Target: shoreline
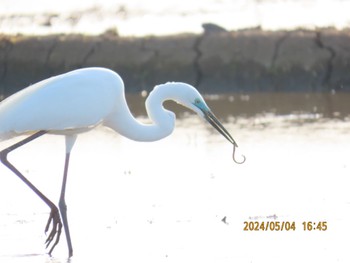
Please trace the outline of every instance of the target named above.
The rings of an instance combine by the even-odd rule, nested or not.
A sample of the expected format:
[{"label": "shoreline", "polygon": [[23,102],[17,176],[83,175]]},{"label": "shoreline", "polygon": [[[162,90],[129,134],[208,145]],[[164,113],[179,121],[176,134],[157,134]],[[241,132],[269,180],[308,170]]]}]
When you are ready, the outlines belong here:
[{"label": "shoreline", "polygon": [[184,34],[156,37],[120,37],[112,30],[98,36],[76,35],[19,36],[0,35],[0,94],[5,97],[31,84],[54,75],[60,74],[77,68],[95,66],[111,68],[120,74],[124,81],[127,92],[137,93],[152,90],[155,85],[169,81],[181,81],[194,85],[203,93],[213,94],[232,93],[271,92],[350,92],[350,29],[338,30],[331,28],[324,28],[316,30],[266,31],[257,28],[237,31],[222,31],[208,28],[201,34]]}]

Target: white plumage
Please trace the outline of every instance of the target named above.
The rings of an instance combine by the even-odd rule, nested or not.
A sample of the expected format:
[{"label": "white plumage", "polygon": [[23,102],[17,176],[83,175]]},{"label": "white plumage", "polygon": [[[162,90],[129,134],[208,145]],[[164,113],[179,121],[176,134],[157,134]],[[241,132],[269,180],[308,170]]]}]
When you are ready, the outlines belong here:
[{"label": "white plumage", "polygon": [[[125,98],[123,81],[118,74],[110,70],[102,68],[87,68],[76,70],[41,81],[26,88],[9,97],[0,103],[0,139],[7,139],[27,132],[35,134],[1,151],[0,156],[1,161],[34,191],[52,210],[45,230],[48,231],[52,223],[52,228],[47,239],[47,246],[53,244],[49,252],[50,254],[59,241],[62,226],[61,217],[66,234],[69,256],[72,256],[73,252],[68,225],[65,200],[65,190],[70,153],[78,134],[89,130],[99,125],[105,125],[124,136],[137,141],[155,141],[171,134],[175,126],[175,114],[163,107],[164,100],[174,100],[197,113],[202,118],[206,120],[226,138],[235,148],[237,145],[232,137],[212,113],[202,97],[196,89],[190,85],[178,82],[167,83],[155,87],[146,100],[146,109],[151,121],[151,124],[144,124],[135,119],[128,108]],[[7,159],[8,153],[41,136],[46,133],[66,135],[66,160],[59,204],[59,209],[15,168]]]}]

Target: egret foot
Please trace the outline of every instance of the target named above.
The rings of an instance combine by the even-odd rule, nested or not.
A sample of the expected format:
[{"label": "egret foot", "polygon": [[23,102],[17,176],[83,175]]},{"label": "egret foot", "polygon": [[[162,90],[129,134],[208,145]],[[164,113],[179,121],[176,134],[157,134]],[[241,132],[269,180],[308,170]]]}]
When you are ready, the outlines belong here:
[{"label": "egret foot", "polygon": [[50,227],[50,226],[52,222],[52,228],[49,235],[48,236],[45,243],[46,244],[46,248],[48,248],[53,240],[55,239],[55,240],[50,250],[49,249],[49,254],[50,256],[55,247],[58,243],[59,242],[62,228],[62,223],[60,217],[59,211],[57,207],[55,206],[51,208],[51,210],[49,218],[45,228],[45,233],[47,233]]}]

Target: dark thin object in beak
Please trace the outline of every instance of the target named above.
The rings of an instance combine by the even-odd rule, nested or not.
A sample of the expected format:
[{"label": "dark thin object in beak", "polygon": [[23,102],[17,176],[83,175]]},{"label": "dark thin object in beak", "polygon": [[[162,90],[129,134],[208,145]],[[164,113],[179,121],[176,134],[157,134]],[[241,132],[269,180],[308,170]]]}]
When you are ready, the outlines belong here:
[{"label": "dark thin object in beak", "polygon": [[236,147],[237,146],[233,145],[233,153],[232,157],[234,162],[238,164],[242,164],[246,161],[246,157],[243,155],[242,154],[243,160],[241,161],[240,162],[235,159],[235,151]]}]

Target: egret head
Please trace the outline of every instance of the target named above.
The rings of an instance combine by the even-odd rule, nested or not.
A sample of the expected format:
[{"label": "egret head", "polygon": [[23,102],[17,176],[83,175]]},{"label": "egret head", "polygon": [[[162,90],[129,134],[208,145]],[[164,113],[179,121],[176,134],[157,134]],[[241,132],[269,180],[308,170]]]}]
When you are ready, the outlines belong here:
[{"label": "egret head", "polygon": [[236,142],[213,113],[212,112],[199,92],[192,86],[188,84],[179,82],[169,82],[165,84],[157,85],[151,93],[146,102],[147,109],[151,109],[154,104],[168,100],[173,100],[182,105],[192,110],[198,114],[202,118],[207,121],[221,134],[233,145],[233,160],[237,163],[241,164],[241,163],[245,162],[245,156],[242,162],[238,162],[235,158],[235,148],[238,147]]},{"label": "egret head", "polygon": [[213,113],[207,105],[205,101],[199,92],[195,88],[190,85],[183,83],[176,83],[180,85],[175,89],[178,91],[175,100],[179,103],[192,110],[198,114],[199,116],[207,121],[221,134],[231,143],[236,147],[238,147],[237,143],[236,143],[232,137]]}]

